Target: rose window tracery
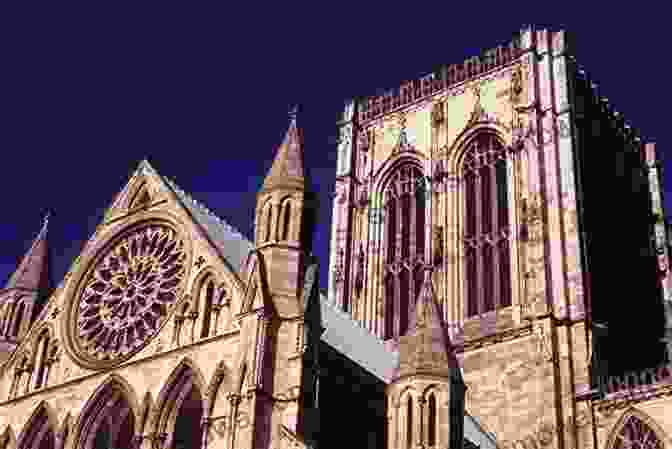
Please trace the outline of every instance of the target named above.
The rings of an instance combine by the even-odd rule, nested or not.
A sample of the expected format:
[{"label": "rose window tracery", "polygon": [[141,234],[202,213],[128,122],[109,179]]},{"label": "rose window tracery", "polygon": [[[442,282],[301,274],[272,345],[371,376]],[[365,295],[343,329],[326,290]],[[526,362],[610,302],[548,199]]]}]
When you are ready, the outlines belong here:
[{"label": "rose window tracery", "polygon": [[663,445],[652,428],[636,416],[629,416],[617,435],[613,444],[612,449],[662,449]]},{"label": "rose window tracery", "polygon": [[177,291],[185,274],[186,261],[185,246],[175,231],[164,225],[152,224],[133,231],[122,238],[103,254],[85,279],[75,311],[76,323],[74,332],[79,348],[86,358],[102,361],[111,361],[129,356],[144,345],[160,328],[177,297]]}]

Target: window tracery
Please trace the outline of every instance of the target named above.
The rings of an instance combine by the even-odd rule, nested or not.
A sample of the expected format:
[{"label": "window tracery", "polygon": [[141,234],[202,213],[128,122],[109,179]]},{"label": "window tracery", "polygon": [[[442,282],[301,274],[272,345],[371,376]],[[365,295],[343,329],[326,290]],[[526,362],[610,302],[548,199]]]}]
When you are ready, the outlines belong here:
[{"label": "window tracery", "polygon": [[511,305],[510,254],[509,232],[506,151],[504,147],[494,135],[487,133],[480,133],[469,143],[463,160],[464,206],[465,210],[464,231],[466,294],[466,317],[471,317]]},{"label": "window tracery", "polygon": [[144,345],[160,328],[176,299],[178,287],[184,277],[186,257],[184,243],[174,230],[162,224],[151,224],[136,229],[119,240],[102,256],[82,283],[83,287],[78,302],[74,304],[73,311],[75,315],[74,330],[78,350],[85,359],[97,361],[111,361],[129,356]]},{"label": "window tracery", "polygon": [[384,189],[385,237],[384,248],[385,252],[384,277],[386,308],[384,314],[384,336],[389,339],[402,335],[406,332],[409,322],[410,310],[419,293],[422,282],[422,268],[425,263],[424,253],[425,249],[425,218],[426,198],[425,183],[421,170],[413,164],[407,162],[395,171]]},{"label": "window tracery", "polygon": [[652,428],[640,418],[634,415],[630,415],[624,422],[616,435],[611,449],[663,449],[664,445]]}]

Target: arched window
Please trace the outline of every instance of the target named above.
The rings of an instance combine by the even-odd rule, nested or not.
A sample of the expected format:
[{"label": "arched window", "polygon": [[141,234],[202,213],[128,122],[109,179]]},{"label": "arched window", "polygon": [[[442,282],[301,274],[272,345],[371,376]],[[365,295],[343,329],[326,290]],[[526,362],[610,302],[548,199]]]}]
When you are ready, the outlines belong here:
[{"label": "arched window", "polygon": [[21,302],[19,305],[15,316],[14,316],[12,329],[11,336],[15,338],[18,337],[19,332],[25,310],[25,303]]},{"label": "arched window", "polygon": [[40,335],[38,339],[36,348],[37,350],[37,368],[34,388],[36,389],[40,388],[44,385],[46,385],[47,378],[46,373],[47,375],[48,354],[50,343],[49,334],[46,328]]},{"label": "arched window", "polygon": [[202,429],[201,420],[204,414],[203,393],[196,380],[196,374],[188,364],[182,363],[173,373],[164,387],[157,401],[157,431],[165,435],[164,447],[175,449],[182,449],[202,447]]},{"label": "arched window", "polygon": [[421,276],[422,267],[425,262],[425,198],[426,192],[425,181],[419,168],[411,164],[406,164],[398,168],[391,177],[384,190],[385,241],[384,248],[386,254],[384,267],[385,287],[384,333],[386,338],[398,337],[406,332],[409,322],[410,309],[417,298],[422,280]]},{"label": "arched window", "polygon": [[135,416],[129,399],[130,394],[117,378],[112,378],[97,391],[86,403],[81,413],[73,447],[85,449],[126,448],[133,447],[133,440],[135,424]]},{"label": "arched window", "polygon": [[511,305],[511,290],[510,271],[507,173],[505,148],[493,134],[482,133],[469,143],[464,158],[463,171],[465,219],[464,226],[466,294],[467,318]]},{"label": "arched window", "polygon": [[50,425],[49,419],[45,405],[42,404],[29,420],[26,424],[24,429],[19,437],[17,444],[18,449],[55,449],[55,434]]},{"label": "arched window", "polygon": [[271,240],[272,234],[271,232],[272,228],[272,215],[273,207],[269,200],[265,205],[262,210],[260,224],[260,231],[259,229],[261,239],[259,240],[262,242],[267,242]]},{"label": "arched window", "polygon": [[413,402],[410,394],[407,400],[407,409],[406,436],[406,440],[407,449],[412,449],[413,427]]},{"label": "arched window", "polygon": [[200,295],[201,295],[201,302],[203,305],[203,317],[201,333],[200,337],[203,338],[208,337],[210,333],[211,321],[215,290],[215,284],[213,278],[207,278],[202,284]]},{"label": "arched window", "polygon": [[291,210],[291,202],[288,200],[283,203],[282,211],[282,215],[280,223],[281,227],[280,232],[280,240],[285,241],[289,240],[290,236]]},{"label": "arched window", "polygon": [[436,424],[437,416],[436,401],[435,396],[432,392],[429,397],[428,402],[428,432],[427,441],[429,446],[432,447],[436,445]]},{"label": "arched window", "polygon": [[637,416],[631,415],[626,419],[618,433],[616,435],[613,444],[612,449],[663,449],[664,446],[652,428]]}]

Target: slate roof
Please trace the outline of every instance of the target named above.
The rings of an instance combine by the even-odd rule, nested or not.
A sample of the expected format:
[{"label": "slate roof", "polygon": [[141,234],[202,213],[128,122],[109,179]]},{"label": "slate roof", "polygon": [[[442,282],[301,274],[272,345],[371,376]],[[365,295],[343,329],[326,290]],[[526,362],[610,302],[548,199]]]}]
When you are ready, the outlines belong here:
[{"label": "slate roof", "polygon": [[241,233],[223,219],[217,216],[204,205],[194,199],[167,177],[159,175],[168,186],[176,195],[195,220],[203,229],[206,233],[208,237],[219,250],[224,259],[236,273],[241,273],[245,261],[250,251],[254,249],[254,245]]},{"label": "slate roof", "polygon": [[387,350],[379,339],[360,326],[345,313],[336,309],[334,305],[328,302],[325,295],[320,294],[322,326],[326,329],[321,336],[321,340],[386,383],[391,381],[395,371],[398,360],[398,353],[394,353]]}]

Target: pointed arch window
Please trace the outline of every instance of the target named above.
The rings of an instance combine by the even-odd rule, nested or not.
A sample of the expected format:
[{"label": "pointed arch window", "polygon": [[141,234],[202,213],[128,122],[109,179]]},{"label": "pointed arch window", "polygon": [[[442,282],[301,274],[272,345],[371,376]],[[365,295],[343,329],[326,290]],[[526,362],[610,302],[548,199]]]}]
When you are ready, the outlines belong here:
[{"label": "pointed arch window", "polygon": [[663,449],[664,446],[655,431],[645,422],[637,416],[631,415],[624,422],[619,431],[616,435],[611,449]]},{"label": "pointed arch window", "polygon": [[47,366],[49,362],[48,358],[49,354],[50,344],[49,332],[45,329],[40,335],[37,341],[37,363],[34,388],[36,389],[40,388],[46,384],[48,370]]},{"label": "pointed arch window", "polygon": [[384,266],[385,288],[384,335],[386,339],[397,337],[404,334],[408,327],[410,310],[417,297],[421,283],[421,269],[425,262],[425,222],[426,196],[425,181],[421,170],[415,164],[407,163],[395,170],[384,188],[384,238],[385,262]]},{"label": "pointed arch window", "polygon": [[11,337],[17,338],[18,337],[25,312],[25,303],[21,302],[18,306],[17,311],[13,319]]},{"label": "pointed arch window", "polygon": [[429,446],[432,447],[436,445],[436,431],[437,411],[437,407],[435,395],[433,393],[429,395],[428,404],[428,426],[427,441]]},{"label": "pointed arch window", "polygon": [[406,443],[407,449],[412,449],[413,429],[413,401],[411,396],[409,395],[406,406],[407,410],[406,417],[407,418],[406,423]]},{"label": "pointed arch window", "polygon": [[202,285],[200,293],[203,310],[203,318],[200,338],[207,338],[210,334],[211,322],[215,292],[215,283],[213,277],[207,277],[204,281],[201,285]]},{"label": "pointed arch window", "polygon": [[280,222],[281,229],[280,230],[280,240],[285,241],[289,240],[290,236],[291,211],[291,200],[286,200],[283,204],[282,209],[281,207],[282,214]]},{"label": "pointed arch window", "polygon": [[505,148],[492,133],[480,133],[469,143],[463,160],[464,211],[465,276],[466,280],[466,317],[471,317],[511,305],[510,256],[508,206],[509,195]]}]

